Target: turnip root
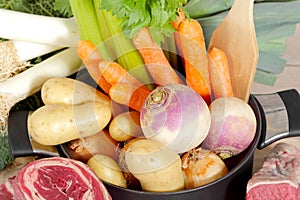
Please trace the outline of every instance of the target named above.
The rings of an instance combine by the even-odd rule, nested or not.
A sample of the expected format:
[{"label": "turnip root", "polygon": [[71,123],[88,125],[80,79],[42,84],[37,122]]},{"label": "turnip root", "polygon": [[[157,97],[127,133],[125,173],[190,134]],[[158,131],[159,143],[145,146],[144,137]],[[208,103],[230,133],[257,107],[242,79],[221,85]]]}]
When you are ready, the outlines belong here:
[{"label": "turnip root", "polygon": [[209,183],[218,179],[227,174],[228,170],[227,167],[221,158],[212,151],[206,150],[199,148],[197,148],[185,153],[182,157],[182,169],[184,174],[185,184],[185,189],[189,189],[201,186]]},{"label": "turnip root", "polygon": [[132,142],[125,153],[125,161],[128,169],[140,182],[143,190],[147,191],[158,192],[165,192],[176,191],[184,189],[184,183],[183,174],[181,168],[181,160],[178,154],[171,150],[162,146],[161,144],[152,140],[146,139],[138,139]]},{"label": "turnip root", "polygon": [[233,97],[220,97],[212,102],[210,106],[211,116],[211,125],[209,133],[203,142],[202,147],[213,151],[217,154],[222,158],[225,159],[229,157],[237,155],[248,147],[254,138],[256,131],[256,118],[254,113],[250,106],[245,102],[237,98]]},{"label": "turnip root", "polygon": [[178,153],[182,153],[192,149],[199,145],[207,135],[210,127],[210,114],[208,106],[202,98],[193,90],[187,86],[180,84],[172,84],[158,87],[149,94],[142,108],[140,116],[141,127],[146,138],[149,138],[162,144]]}]

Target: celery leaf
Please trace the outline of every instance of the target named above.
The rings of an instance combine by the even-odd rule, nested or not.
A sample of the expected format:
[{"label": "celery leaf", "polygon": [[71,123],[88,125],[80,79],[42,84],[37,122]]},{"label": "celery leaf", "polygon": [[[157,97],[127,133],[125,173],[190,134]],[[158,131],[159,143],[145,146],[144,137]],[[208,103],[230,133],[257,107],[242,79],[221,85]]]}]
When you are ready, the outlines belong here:
[{"label": "celery leaf", "polygon": [[147,27],[151,28],[150,34],[157,43],[163,42],[165,37],[169,37],[175,30],[170,24],[171,20],[175,20],[178,13],[178,9],[184,10],[182,5],[186,3],[186,0],[102,0],[101,2],[100,9],[110,11],[115,15],[122,20],[120,27],[129,38],[133,38],[136,33],[142,28]]}]

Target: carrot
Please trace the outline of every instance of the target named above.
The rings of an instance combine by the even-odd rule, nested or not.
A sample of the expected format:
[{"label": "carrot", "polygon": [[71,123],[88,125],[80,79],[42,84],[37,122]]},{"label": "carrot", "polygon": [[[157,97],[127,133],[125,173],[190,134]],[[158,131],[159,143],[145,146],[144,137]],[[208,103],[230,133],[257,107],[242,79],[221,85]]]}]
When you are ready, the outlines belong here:
[{"label": "carrot", "polygon": [[109,95],[113,101],[128,106],[133,109],[140,112],[144,102],[149,94],[150,94],[150,90],[144,87],[139,87],[135,85],[123,83],[119,83],[115,84],[110,88]]},{"label": "carrot", "polygon": [[185,19],[185,15],[183,11],[181,9],[179,10],[178,11],[178,15],[176,16],[176,20],[172,20],[171,23],[172,27],[176,29],[177,30],[179,26],[180,23]]},{"label": "carrot", "polygon": [[106,60],[102,60],[98,65],[98,69],[99,69],[102,75],[109,84],[113,85],[119,83],[123,83],[130,84],[138,86],[144,85],[142,83],[127,71],[119,64],[116,62]]},{"label": "carrot", "polygon": [[[178,11],[178,16],[176,16],[176,21],[173,21],[172,19],[171,24],[174,29],[175,27],[175,30],[178,30],[178,28],[181,22],[185,19],[185,15],[183,11],[181,10]],[[182,59],[183,59],[182,52],[180,45],[180,39],[177,31],[174,32],[174,37],[177,48],[177,50]]]},{"label": "carrot", "polygon": [[211,101],[211,91],[209,79],[208,66],[208,62],[204,38],[202,28],[198,21],[194,19],[190,18],[191,19],[185,19],[178,25],[177,33],[179,37],[179,44],[182,54],[184,61],[184,66],[186,75],[186,79],[187,85],[194,89],[209,105]]},{"label": "carrot", "polygon": [[228,62],[225,52],[220,49],[214,47],[209,50],[208,55],[209,63],[209,67],[210,81],[213,93],[214,98],[217,98],[227,96],[233,96],[233,91],[230,76]]},{"label": "carrot", "polygon": [[103,59],[101,54],[96,47],[91,41],[87,40],[81,40],[78,42],[77,49],[78,55],[79,57],[85,65],[89,74],[101,89],[107,94],[109,93],[109,90],[111,86],[104,78],[101,74],[100,70],[98,69],[98,65]]},{"label": "carrot", "polygon": [[160,85],[164,85],[174,83],[182,83],[182,82],[175,70],[173,69],[162,50],[160,46],[154,41],[149,32],[149,28],[143,28],[139,30],[139,31],[134,37],[133,39],[132,39],[135,46],[138,50],[142,56],[148,70],[155,83],[156,84]]}]

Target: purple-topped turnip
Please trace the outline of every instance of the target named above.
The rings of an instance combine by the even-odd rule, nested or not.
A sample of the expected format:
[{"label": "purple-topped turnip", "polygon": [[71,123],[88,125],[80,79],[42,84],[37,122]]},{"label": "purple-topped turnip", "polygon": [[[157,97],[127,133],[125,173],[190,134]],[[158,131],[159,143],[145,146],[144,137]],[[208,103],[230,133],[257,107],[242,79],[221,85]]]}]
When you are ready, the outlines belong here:
[{"label": "purple-topped turnip", "polygon": [[203,142],[202,147],[213,151],[217,154],[224,159],[238,154],[245,150],[250,144],[254,138],[256,131],[256,118],[254,113],[250,106],[244,101],[238,98],[232,97],[220,97],[212,102],[209,107],[211,114],[211,124],[210,128],[209,133]]},{"label": "purple-topped turnip", "polygon": [[147,98],[142,108],[140,115],[141,126],[145,137],[156,141],[164,145],[178,153],[182,153],[192,149],[200,145],[208,133],[211,121],[209,109],[202,97],[189,87],[182,84],[171,84],[158,87],[151,92]]}]

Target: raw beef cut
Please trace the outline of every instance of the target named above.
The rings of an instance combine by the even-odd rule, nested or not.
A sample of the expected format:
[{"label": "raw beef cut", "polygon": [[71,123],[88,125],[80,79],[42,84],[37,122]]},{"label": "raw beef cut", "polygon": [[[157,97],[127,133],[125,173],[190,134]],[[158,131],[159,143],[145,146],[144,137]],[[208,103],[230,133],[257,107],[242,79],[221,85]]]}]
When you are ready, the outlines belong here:
[{"label": "raw beef cut", "polygon": [[112,199],[110,195],[101,181],[87,165],[79,161],[66,158],[54,157],[52,158],[45,158],[32,162],[27,165],[14,177],[9,179],[0,186],[0,200],[69,200],[108,200]]},{"label": "raw beef cut", "polygon": [[300,181],[300,149],[290,144],[284,143],[279,143],[272,148],[270,152],[266,157],[262,166],[260,170],[257,171],[249,181],[247,185],[247,192],[246,199],[249,200],[300,200],[300,189],[299,185]]}]

